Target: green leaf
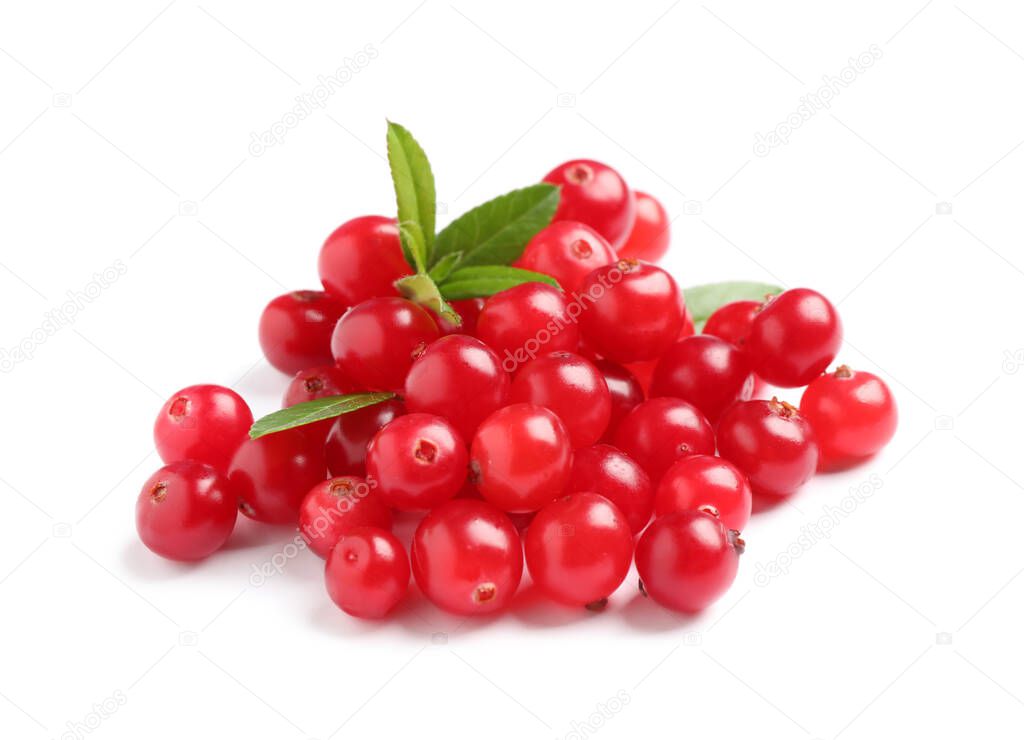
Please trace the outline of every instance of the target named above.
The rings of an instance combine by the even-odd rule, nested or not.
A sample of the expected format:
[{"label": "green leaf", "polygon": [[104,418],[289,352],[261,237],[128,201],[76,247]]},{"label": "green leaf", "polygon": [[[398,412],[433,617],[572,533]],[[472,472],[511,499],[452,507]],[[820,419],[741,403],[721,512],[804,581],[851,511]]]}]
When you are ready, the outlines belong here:
[{"label": "green leaf", "polygon": [[455,252],[441,257],[428,273],[435,283],[439,283],[445,280],[451,273],[459,263],[463,256],[461,252]]},{"label": "green leaf", "polygon": [[337,396],[331,396],[297,404],[274,412],[255,421],[249,432],[250,438],[255,439],[268,434],[298,427],[322,420],[329,419],[394,398],[396,394],[388,392],[375,392],[373,393],[359,393]]},{"label": "green leaf", "polygon": [[461,326],[461,316],[446,302],[436,284],[428,274],[416,274],[399,279],[393,284],[405,298],[430,309],[456,326]]},{"label": "green leaf", "polygon": [[775,295],[782,292],[782,288],[771,284],[752,282],[737,281],[698,285],[684,290],[685,301],[693,319],[697,332],[702,331],[704,324],[713,312],[724,304],[740,300],[754,300],[763,301],[768,296]]},{"label": "green leaf", "polygon": [[425,236],[419,224],[415,222],[400,222],[398,225],[401,243],[407,262],[419,273],[425,273],[428,260]]},{"label": "green leaf", "polygon": [[408,130],[398,124],[389,121],[387,133],[387,152],[395,190],[399,223],[413,222],[419,226],[422,234],[426,258],[424,262],[429,263],[435,237],[436,198],[434,179],[429,162],[424,151]]},{"label": "green leaf", "polygon": [[551,222],[559,202],[559,189],[553,185],[541,183],[504,194],[472,209],[455,220],[437,235],[436,254],[440,257],[460,251],[464,254],[462,265],[508,264],[518,258],[531,238]]},{"label": "green leaf", "polygon": [[528,282],[541,282],[559,288],[557,281],[549,275],[501,265],[487,265],[455,269],[439,287],[442,295],[449,300],[461,300],[470,298],[491,296],[503,290]]}]

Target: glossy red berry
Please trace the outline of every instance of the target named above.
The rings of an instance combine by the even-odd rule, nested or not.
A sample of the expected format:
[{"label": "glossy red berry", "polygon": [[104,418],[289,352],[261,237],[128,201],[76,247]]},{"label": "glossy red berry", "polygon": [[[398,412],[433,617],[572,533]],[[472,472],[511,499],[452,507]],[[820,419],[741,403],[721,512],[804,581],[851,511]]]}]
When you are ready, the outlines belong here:
[{"label": "glossy red berry", "polygon": [[331,396],[342,395],[354,392],[357,388],[344,372],[334,364],[309,368],[298,372],[286,388],[281,407],[286,408],[297,404]]},{"label": "glossy red berry", "polygon": [[762,302],[751,300],[739,300],[722,305],[711,314],[707,320],[703,329],[703,334],[716,336],[740,348],[744,347],[749,336],[753,322],[762,307]]},{"label": "glossy red berry", "polygon": [[853,370],[844,365],[831,373],[820,376],[810,383],[800,402],[800,412],[813,427],[820,452],[819,470],[836,470],[851,466],[878,452],[892,439],[897,427],[898,413],[895,399],[885,382],[872,373]]},{"label": "glossy red berry", "polygon": [[649,477],[642,467],[621,451],[611,445],[599,444],[574,451],[572,471],[567,491],[571,493],[578,492],[588,492],[600,494],[612,502],[624,514],[632,534],[638,534],[651,518],[654,502],[654,492]]},{"label": "glossy red berry", "polygon": [[455,499],[431,511],[421,522],[415,532],[411,546],[412,569],[417,584],[431,602],[446,611],[461,615],[484,615],[499,611],[508,605],[517,590],[522,575],[523,559],[521,539],[507,515],[486,502],[470,499]]},{"label": "glossy red berry", "polygon": [[374,619],[385,617],[407,594],[410,575],[409,561],[401,542],[387,530],[366,526],[356,528],[343,535],[329,554],[325,566],[325,584],[331,600],[346,613],[359,618]]},{"label": "glossy red berry", "polygon": [[668,250],[670,241],[670,220],[666,211],[660,202],[649,194],[639,191],[634,191],[636,215],[633,227],[626,241],[617,251],[620,257],[656,262],[662,258]]},{"label": "glossy red berry", "polygon": [[579,343],[579,329],[575,321],[567,311],[568,305],[565,295],[559,290],[543,283],[529,282],[507,289],[489,297],[480,314],[477,323],[476,336],[495,351],[501,359],[503,368],[510,374],[540,354],[559,351],[575,351]]},{"label": "glossy red berry", "polygon": [[184,460],[172,463],[158,470],[144,483],[136,504],[136,527],[141,540],[150,550],[163,557],[175,560],[190,561],[203,559],[223,546],[232,532],[237,516],[237,502],[235,494],[227,478],[212,467],[195,461]]},{"label": "glossy red berry", "polygon": [[673,512],[712,507],[727,528],[743,531],[750,517],[752,506],[752,493],[749,483],[742,472],[726,460],[708,455],[691,455],[675,462],[664,474],[656,492],[654,504],[656,516],[662,516]]},{"label": "glossy red berry", "polygon": [[734,581],[738,568],[739,557],[745,546],[737,531],[728,529],[715,515],[703,511],[692,510],[672,513],[654,520],[637,542],[635,560],[643,592],[661,605],[679,612],[692,613],[701,611],[720,597]]},{"label": "glossy red berry", "polygon": [[560,201],[554,219],[558,221],[578,221],[586,224],[601,234],[616,248],[626,240],[633,226],[636,208],[632,193],[619,173],[607,165],[591,160],[580,159],[566,162],[555,168],[544,177],[544,181],[560,186]]},{"label": "glossy red berry", "polygon": [[299,514],[299,531],[312,551],[325,559],[342,535],[357,527],[369,526],[390,531],[392,524],[392,514],[371,485],[364,479],[351,476],[343,476],[325,480],[313,486],[302,501]]},{"label": "glossy red berry", "polygon": [[755,377],[745,354],[729,342],[710,335],[695,335],[678,341],[669,347],[656,365],[651,381],[650,396],[681,398],[696,406],[712,424],[716,423],[723,411],[736,400],[749,400],[754,389]]},{"label": "glossy red berry", "polygon": [[832,304],[821,294],[809,289],[799,288],[786,291],[769,301],[755,317],[745,348],[751,359],[755,371],[769,383],[782,387],[804,387],[826,370],[837,354],[842,342],[842,326],[838,313]]},{"label": "glossy red berry", "polygon": [[302,501],[309,490],[326,477],[322,438],[316,434],[307,434],[301,427],[269,434],[255,439],[248,439],[239,447],[232,460],[228,476],[237,493],[241,512],[254,520],[275,524],[296,524]]},{"label": "glossy red berry", "polygon": [[566,605],[599,608],[623,581],[629,570],[633,552],[633,540],[631,530],[622,512],[606,498],[595,493],[574,493],[550,503],[537,513],[526,532],[524,546],[527,566],[534,583],[550,598]]},{"label": "glossy red berry", "polygon": [[409,275],[412,271],[405,259],[401,248],[398,229],[394,219],[381,216],[365,216],[350,220],[339,227],[327,238],[319,254],[318,267],[320,278],[326,290],[351,307],[373,297],[394,296],[398,293],[392,284],[400,278]]},{"label": "glossy red berry", "polygon": [[450,322],[445,317],[430,312],[435,320],[442,335],[455,334],[464,334],[476,337],[476,329],[479,316],[485,304],[485,298],[472,298],[448,302],[452,309],[458,313],[461,319],[461,324],[457,326]]},{"label": "glossy red berry", "polygon": [[331,475],[336,476],[365,476],[366,471],[365,463],[367,448],[371,439],[381,428],[405,412],[403,404],[397,400],[389,400],[360,409],[340,416],[334,420],[326,440],[325,451],[326,462]]},{"label": "glossy red berry", "polygon": [[346,309],[346,303],[323,291],[292,291],[277,297],[268,304],[261,315],[259,323],[259,339],[261,347],[270,364],[282,372],[291,375],[310,367],[333,363],[330,348],[330,338],[335,325]]},{"label": "glossy red berry", "polygon": [[621,422],[615,435],[614,444],[644,468],[656,486],[663,474],[677,459],[696,454],[714,455],[715,449],[715,434],[710,424],[697,408],[683,400],[671,398],[654,398],[639,404]]},{"label": "glossy red berry", "polygon": [[817,467],[818,451],[814,433],[808,421],[790,404],[773,399],[772,401],[756,400],[736,403],[722,415],[718,428],[718,446],[720,456],[732,463],[746,475],[754,494],[778,497],[790,495],[812,477]]},{"label": "glossy red berry", "polygon": [[620,422],[632,409],[645,400],[644,390],[635,376],[627,368],[609,361],[600,359],[594,361],[594,365],[602,374],[609,390],[611,402],[611,412],[608,425],[602,439],[611,440]]},{"label": "glossy red berry", "polygon": [[253,416],[246,402],[234,390],[218,385],[196,385],[182,389],[168,399],[160,410],[154,425],[154,442],[159,455],[165,463],[189,460],[206,463],[223,472],[227,469],[233,454],[248,436],[248,432],[253,423]]},{"label": "glossy red berry", "polygon": [[570,295],[578,291],[589,273],[600,267],[612,264],[617,260],[616,253],[604,238],[589,226],[575,221],[561,220],[553,223],[543,229],[532,238],[514,265],[521,268],[550,275],[556,279],[563,290]]}]

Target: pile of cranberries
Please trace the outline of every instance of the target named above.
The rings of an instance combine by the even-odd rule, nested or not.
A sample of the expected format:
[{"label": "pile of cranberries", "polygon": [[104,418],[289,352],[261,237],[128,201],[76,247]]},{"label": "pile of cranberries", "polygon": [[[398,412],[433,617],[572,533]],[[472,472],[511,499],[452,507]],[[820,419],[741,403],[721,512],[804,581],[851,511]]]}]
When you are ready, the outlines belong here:
[{"label": "pile of cranberries", "polygon": [[[354,393],[379,391],[386,400],[331,418],[251,438],[252,415],[244,399],[226,387],[198,384],[175,393],[160,410],[153,433],[164,466],[145,482],[136,505],[137,532],[147,547],[167,559],[201,560],[226,544],[239,512],[261,523],[297,526],[310,551],[325,560],[326,592],[342,610],[357,617],[382,618],[407,596],[411,576],[430,602],[456,615],[489,614],[509,607],[526,568],[539,590],[556,603],[599,610],[636,564],[642,594],[675,611],[698,612],[720,597],[735,578],[753,501],[789,497],[817,472],[846,468],[877,453],[896,432],[895,399],[881,378],[843,366],[828,372],[842,344],[842,328],[836,308],[810,288],[791,289],[761,300],[739,300],[718,307],[698,334],[672,275],[654,264],[669,248],[668,215],[655,197],[630,190],[618,172],[598,162],[577,159],[556,168],[543,179],[561,187],[555,219],[530,239],[513,266],[552,276],[561,288],[529,281],[487,296],[454,301],[460,326],[399,295],[394,283],[410,275],[395,219],[369,215],[346,222],[328,237],[318,256],[323,291],[297,291],[272,299],[259,318],[259,341],[270,364],[293,377],[284,392],[283,406]],[[391,533],[395,511],[421,515],[410,543]],[[805,389],[799,407],[763,395],[767,386]]]}]

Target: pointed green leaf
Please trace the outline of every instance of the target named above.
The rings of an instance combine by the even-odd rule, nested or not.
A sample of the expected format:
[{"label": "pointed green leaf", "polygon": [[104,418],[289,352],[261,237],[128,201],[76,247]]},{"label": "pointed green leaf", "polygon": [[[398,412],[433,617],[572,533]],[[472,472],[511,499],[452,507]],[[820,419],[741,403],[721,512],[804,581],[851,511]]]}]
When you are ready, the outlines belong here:
[{"label": "pointed green leaf", "polygon": [[723,305],[740,300],[754,300],[763,301],[766,297],[780,293],[784,289],[774,285],[757,282],[734,281],[699,285],[684,290],[685,301],[692,317],[697,331],[702,331],[705,323],[712,313]]},{"label": "pointed green leaf", "polygon": [[448,300],[461,300],[470,298],[490,296],[509,288],[528,282],[541,282],[559,288],[557,281],[549,275],[501,265],[484,265],[486,266],[461,267],[452,272],[439,287],[442,295]]},{"label": "pointed green leaf", "polygon": [[428,273],[435,283],[440,283],[446,279],[459,263],[463,256],[461,252],[454,252],[443,257],[430,269]]},{"label": "pointed green leaf", "polygon": [[395,190],[399,223],[412,222],[418,224],[421,230],[427,258],[425,262],[429,263],[435,236],[436,197],[434,179],[429,162],[422,148],[408,130],[398,124],[389,121],[387,133],[387,152]]},{"label": "pointed green leaf", "polygon": [[431,310],[456,326],[461,326],[461,316],[446,302],[435,283],[428,274],[416,274],[399,279],[394,285],[404,297]]},{"label": "pointed green leaf", "polygon": [[425,273],[428,259],[424,233],[418,223],[410,221],[398,223],[401,245],[407,262],[419,273]]},{"label": "pointed green leaf", "polygon": [[327,397],[297,404],[274,412],[255,421],[249,432],[250,438],[255,439],[268,434],[298,427],[319,421],[329,419],[394,398],[396,394],[388,392],[360,393]]}]

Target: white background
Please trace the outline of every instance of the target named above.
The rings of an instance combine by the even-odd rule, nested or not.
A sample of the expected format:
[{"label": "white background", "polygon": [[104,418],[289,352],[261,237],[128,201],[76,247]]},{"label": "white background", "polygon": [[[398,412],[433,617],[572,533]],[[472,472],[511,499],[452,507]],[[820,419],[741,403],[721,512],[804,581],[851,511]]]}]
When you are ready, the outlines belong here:
[{"label": "white background", "polygon": [[[666,736],[779,738],[1007,735],[1024,725],[1024,558],[1017,526],[1024,512],[1019,414],[1024,396],[1024,249],[1020,205],[1024,197],[1024,17],[1016,4],[990,2],[746,3],[441,2],[272,4],[157,0],[131,3],[3,3],[0,13],[0,347],[32,354],[19,362],[6,353],[0,381],[0,733],[5,737],[396,737],[414,735],[517,738]],[[814,480],[787,505],[753,518],[738,582],[707,614],[683,620],[636,596],[632,575],[603,615],[549,608],[527,589],[511,614],[480,623],[445,617],[416,594],[394,619],[373,625],[348,618],[325,597],[318,558],[302,552],[260,586],[249,575],[286,545],[292,534],[242,521],[227,551],[191,568],[158,560],[135,539],[132,510],[140,483],[159,466],[149,431],[163,397],[197,381],[235,385],[260,415],[274,409],[287,380],[262,362],[254,330],[264,302],[289,289],[318,287],[314,260],[323,237],[350,216],[394,211],[383,150],[386,117],[409,126],[430,154],[448,218],[495,194],[535,181],[557,162],[580,155],[605,160],[664,201],[675,220],[669,266],[683,285],[734,278],[813,286],[839,303],[848,335],[840,360],[882,374],[900,398],[901,427],[889,450],[859,470]],[[295,100],[369,44],[375,58],[260,157],[250,152],[251,136],[282,120]],[[872,44],[882,55],[765,157],[754,154],[755,133],[767,133]],[[89,293],[70,317],[68,292]],[[835,523],[827,537],[807,530],[824,520]],[[123,272],[98,291],[96,273]]]}]

